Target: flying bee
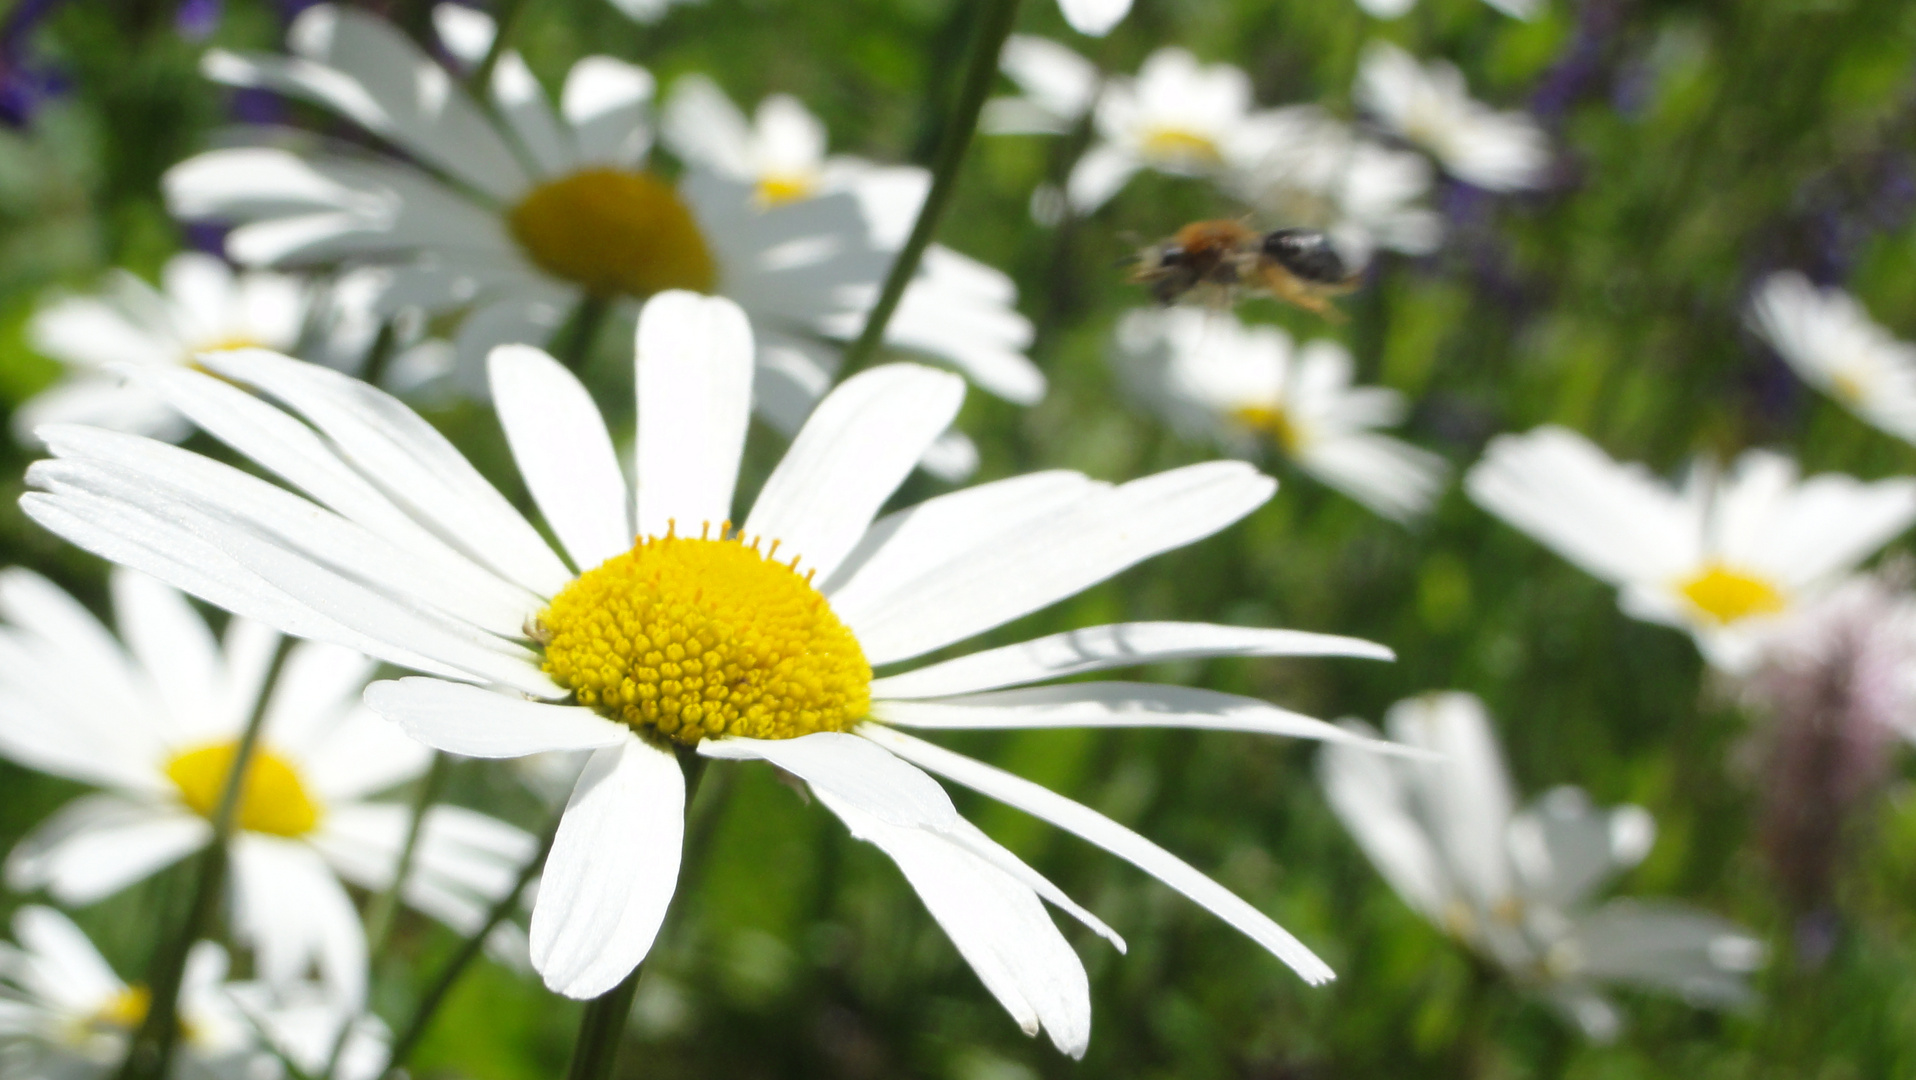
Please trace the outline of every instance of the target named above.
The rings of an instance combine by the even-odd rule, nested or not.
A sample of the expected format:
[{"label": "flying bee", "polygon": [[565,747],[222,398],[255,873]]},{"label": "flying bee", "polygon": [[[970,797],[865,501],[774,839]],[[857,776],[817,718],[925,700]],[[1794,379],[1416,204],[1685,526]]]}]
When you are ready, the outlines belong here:
[{"label": "flying bee", "polygon": [[1195,291],[1222,305],[1242,294],[1260,292],[1331,319],[1341,317],[1327,299],[1355,288],[1356,277],[1324,231],[1290,227],[1262,233],[1237,220],[1220,219],[1189,223],[1167,240],[1138,251],[1130,281],[1146,285],[1157,302],[1169,306]]}]

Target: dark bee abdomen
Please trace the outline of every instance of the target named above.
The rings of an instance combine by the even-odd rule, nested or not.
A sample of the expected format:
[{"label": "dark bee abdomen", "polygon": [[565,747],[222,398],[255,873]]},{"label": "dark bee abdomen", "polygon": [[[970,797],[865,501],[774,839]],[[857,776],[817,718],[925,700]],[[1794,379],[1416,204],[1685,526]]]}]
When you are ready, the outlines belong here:
[{"label": "dark bee abdomen", "polygon": [[1344,282],[1351,274],[1326,233],[1310,229],[1288,228],[1270,232],[1262,242],[1263,254],[1300,279],[1318,284],[1336,284]]}]

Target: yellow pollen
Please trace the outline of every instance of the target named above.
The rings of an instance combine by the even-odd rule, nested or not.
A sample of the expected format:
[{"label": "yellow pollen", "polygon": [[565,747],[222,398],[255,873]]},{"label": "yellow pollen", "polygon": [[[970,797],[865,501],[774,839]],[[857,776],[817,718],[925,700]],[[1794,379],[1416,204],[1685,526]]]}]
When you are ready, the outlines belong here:
[{"label": "yellow pollen", "polygon": [[1146,130],[1139,142],[1145,158],[1159,161],[1190,165],[1216,165],[1222,162],[1222,152],[1217,143],[1208,136],[1183,129],[1168,127],[1157,127]]},{"label": "yellow pollen", "polygon": [[1832,372],[1829,379],[1832,393],[1842,402],[1853,407],[1862,405],[1865,398],[1864,382],[1856,376],[1844,371]]},{"label": "yellow pollen", "polygon": [[1776,613],[1785,609],[1786,602],[1782,594],[1765,580],[1712,562],[1700,572],[1680,585],[1679,590],[1707,619],[1719,625],[1727,625],[1752,616]]},{"label": "yellow pollen", "polygon": [[686,746],[720,734],[774,739],[847,729],[869,712],[871,671],[858,642],[795,563],[775,561],[776,542],[764,553],[721,530],[719,539],[651,536],[578,578],[540,615],[534,634],[545,643],[544,670],[573,692],[579,703],[643,732],[649,730]]},{"label": "yellow pollen", "polygon": [[[253,752],[240,795],[235,824],[240,829],[289,837],[304,836],[319,824],[320,807],[308,793],[296,770],[286,760],[260,747]],[[214,817],[238,748],[236,741],[206,746],[179,754],[167,765],[166,774],[177,786],[184,804],[209,820]]]},{"label": "yellow pollen", "polygon": [[1245,406],[1233,410],[1230,415],[1240,423],[1271,438],[1282,451],[1293,456],[1299,453],[1304,443],[1304,433],[1281,406]]},{"label": "yellow pollen", "polygon": [[716,267],[696,220],[670,184],[648,173],[599,168],[577,172],[538,186],[508,212],[510,232],[537,266],[602,298],[623,295],[641,298],[674,287],[710,293],[716,284]]},{"label": "yellow pollen", "polygon": [[756,199],[761,206],[770,207],[799,201],[813,196],[817,186],[815,176],[803,173],[774,173],[762,177],[756,185]]},{"label": "yellow pollen", "polygon": [[134,984],[125,987],[118,991],[96,1011],[91,1019],[95,1025],[132,1031],[145,1020],[151,1001],[151,992],[143,985]]}]

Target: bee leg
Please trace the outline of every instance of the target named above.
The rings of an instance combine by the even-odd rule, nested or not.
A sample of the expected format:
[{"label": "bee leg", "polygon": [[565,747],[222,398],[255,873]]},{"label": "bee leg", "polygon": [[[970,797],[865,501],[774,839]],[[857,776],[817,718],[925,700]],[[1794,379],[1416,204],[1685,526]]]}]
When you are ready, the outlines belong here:
[{"label": "bee leg", "polygon": [[1335,324],[1341,324],[1348,321],[1348,317],[1338,309],[1322,294],[1280,267],[1273,265],[1261,267],[1264,285],[1274,298],[1314,313]]}]

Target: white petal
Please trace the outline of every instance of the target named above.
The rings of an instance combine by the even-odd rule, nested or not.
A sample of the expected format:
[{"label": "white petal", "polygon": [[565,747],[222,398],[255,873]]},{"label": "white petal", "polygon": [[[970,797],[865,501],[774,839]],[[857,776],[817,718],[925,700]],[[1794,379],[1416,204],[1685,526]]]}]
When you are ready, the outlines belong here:
[{"label": "white petal", "polygon": [[344,517],[420,558],[413,572],[422,579],[418,591],[446,610],[506,633],[515,630],[527,611],[537,608],[539,598],[473,563],[397,506],[369,480],[346,465],[310,427],[231,383],[188,370],[142,372],[135,379],[186,415],[207,432]]},{"label": "white petal", "polygon": [[1512,895],[1513,873],[1505,838],[1515,805],[1508,772],[1504,765],[1488,715],[1479,699],[1465,692],[1427,694],[1397,702],[1386,715],[1385,730],[1402,743],[1435,752],[1440,759],[1418,765],[1414,774],[1420,790],[1422,808],[1457,880],[1484,909],[1491,909]]},{"label": "white petal", "polygon": [[866,740],[846,733],[820,732],[792,739],[765,740],[736,737],[704,740],[697,748],[702,757],[729,760],[765,760],[803,779],[815,789],[833,792],[841,801],[890,824],[946,831],[956,827],[957,814],[944,790],[925,773]]},{"label": "white petal", "polygon": [[636,340],[638,534],[659,537],[675,526],[680,535],[698,535],[708,524],[716,537],[721,523],[730,520],[734,488],[751,412],[754,346],[751,326],[743,311],[729,300],[675,290],[654,296],[642,310]]},{"label": "white petal", "polygon": [[1081,33],[1101,37],[1110,31],[1129,11],[1132,0],[1059,0],[1060,9],[1071,26]]},{"label": "white petal", "polygon": [[963,398],[964,380],[950,374],[911,364],[888,364],[862,372],[843,383],[821,402],[761,491],[745,527],[746,535],[780,541],[782,555],[797,556],[821,577],[828,577],[858,542],[881,507],[955,416]]},{"label": "white petal", "polygon": [[971,550],[857,607],[835,605],[874,665],[907,659],[991,628],[1069,596],[1155,554],[1193,542],[1224,528],[1268,500],[1277,484],[1241,462],[1212,462],[1169,471],[1092,493],[1030,523],[1027,528]]},{"label": "white petal", "polygon": [[1107,144],[1094,147],[1081,158],[1067,181],[1067,196],[1073,209],[1081,215],[1087,215],[1101,207],[1123,188],[1143,165],[1129,150]]},{"label": "white petal", "polygon": [[596,750],[573,792],[547,862],[531,919],[530,942],[533,964],[551,990],[576,999],[594,998],[620,983],[649,951],[675,891],[681,858],[685,804],[684,778],[675,756],[627,733],[621,744]]},{"label": "white petal", "polygon": [[652,141],[647,116],[656,85],[653,76],[643,68],[606,56],[588,56],[573,64],[561,93],[561,112],[574,131],[582,160],[618,167],[633,167],[643,161]]},{"label": "white petal", "polygon": [[1358,639],[1298,631],[1194,623],[1154,622],[1117,624],[1081,629],[972,654],[872,682],[873,698],[889,699],[942,697],[1067,677],[1093,671],[1207,657],[1348,656],[1391,661],[1395,655],[1386,647]]},{"label": "white petal", "polygon": [[[1440,927],[1447,907],[1453,899],[1461,901],[1445,870],[1436,843],[1414,810],[1413,779],[1403,763],[1351,746],[1327,745],[1318,758],[1318,774],[1330,805],[1374,865],[1406,903]],[[1353,732],[1368,736],[1376,735],[1368,726],[1347,721]]]},{"label": "white petal", "polygon": [[107,896],[204,846],[211,837],[211,827],[204,819],[150,804],[136,803],[114,795],[96,794],[75,799],[23,839],[7,857],[6,874],[9,886],[22,892],[44,887],[65,905],[86,905]]},{"label": "white petal", "polygon": [[217,695],[224,674],[217,645],[205,622],[180,593],[143,574],[117,567],[110,578],[114,604],[123,639],[155,686],[170,717],[178,727],[169,733],[189,736],[204,733],[233,718],[218,708]]},{"label": "white petal", "polygon": [[1147,683],[1093,682],[1031,687],[924,701],[874,701],[872,718],[901,726],[946,730],[1072,727],[1173,727],[1243,732],[1361,744],[1386,753],[1405,753],[1408,749],[1392,743],[1362,737],[1328,723],[1248,697],[1195,688]]},{"label": "white petal", "polygon": [[405,499],[420,516],[499,573],[540,594],[549,597],[570,582],[572,575],[539,535],[496,489],[435,429],[400,401],[369,385],[323,367],[256,350],[235,350],[201,357],[203,364],[218,374],[254,386],[286,402],[335,442],[341,453],[367,475],[375,476]]},{"label": "white petal", "polygon": [[508,758],[555,750],[596,749],[620,745],[631,732],[585,707],[553,705],[516,698],[493,690],[431,678],[411,677],[375,683],[367,688],[364,699],[369,708],[401,726],[409,735],[436,749],[469,757]]},{"label": "white petal", "polygon": [[1213,912],[1291,966],[1309,983],[1320,984],[1334,977],[1330,969],[1299,941],[1245,901],[1162,848],[1098,812],[1026,780],[879,725],[862,725],[860,734],[927,769],[1038,816],[1130,862]]},{"label": "white petal", "polygon": [[1673,902],[1615,900],[1577,920],[1576,933],[1581,970],[1590,976],[1676,992],[1699,1004],[1736,1005],[1751,999],[1746,975],[1763,964],[1765,950],[1762,942],[1740,926],[1718,916]]},{"label": "white petal", "polygon": [[91,941],[69,918],[52,908],[34,905],[20,908],[11,918],[15,939],[28,955],[28,963],[18,975],[30,990],[78,1010],[99,1008],[127,986],[110,968]]},{"label": "white petal", "polygon": [[234,838],[231,862],[235,932],[252,946],[262,978],[283,988],[304,979],[313,966],[335,995],[355,1010],[364,1005],[367,973],[367,942],[356,910],[341,883],[312,848],[303,843],[255,833],[241,833]]},{"label": "white petal", "polygon": [[821,790],[818,799],[844,821],[852,834],[881,848],[893,859],[926,906],[992,994],[1030,1036],[1044,1027],[1059,1050],[1081,1059],[1090,1036],[1091,1014],[1088,979],[1078,958],[1051,921],[1034,891],[999,869],[933,832],[891,824]]},{"label": "white petal", "polygon": [[544,517],[582,572],[630,549],[632,540],[626,485],[601,414],[578,379],[545,352],[527,345],[507,345],[493,349],[488,359],[492,397],[516,463]]}]

